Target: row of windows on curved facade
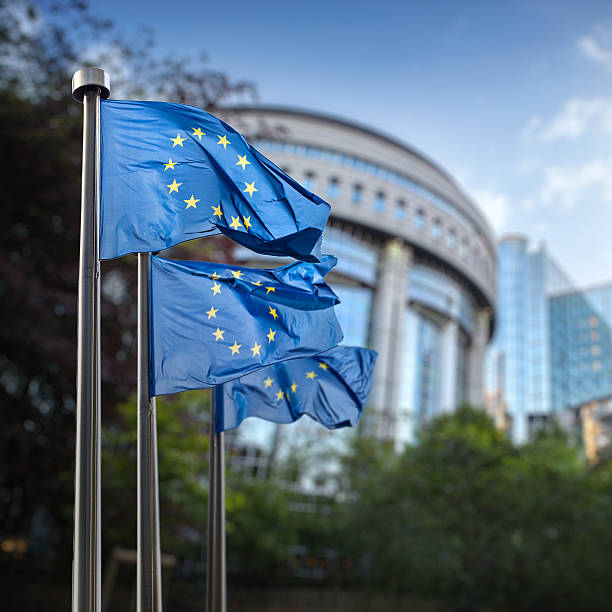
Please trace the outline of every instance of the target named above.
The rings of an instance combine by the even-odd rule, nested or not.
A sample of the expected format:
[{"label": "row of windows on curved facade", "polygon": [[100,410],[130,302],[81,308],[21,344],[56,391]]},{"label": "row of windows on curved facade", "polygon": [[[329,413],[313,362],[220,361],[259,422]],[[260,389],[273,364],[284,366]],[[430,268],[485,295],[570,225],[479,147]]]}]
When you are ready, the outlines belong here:
[{"label": "row of windows on curved facade", "polygon": [[[402,198],[392,199],[383,191],[377,190],[369,194],[363,183],[354,182],[348,186],[352,203],[356,205],[362,205],[369,201],[376,211],[383,213],[392,206],[397,221],[406,221],[411,213],[413,226],[419,232],[428,232],[435,241],[443,241],[448,249],[457,251],[460,258],[482,271],[487,279],[491,278],[492,271],[487,258],[476,244],[470,245],[469,239],[454,226],[445,224],[440,217],[429,215],[425,209]],[[277,141],[257,141],[255,145],[274,150],[313,157],[326,162],[335,162],[376,176],[408,190],[432,203],[478,235],[482,233],[472,220],[440,196],[407,177],[373,163],[351,156],[316,147]],[[333,175],[327,177],[327,184],[315,186],[317,176],[314,171],[306,171],[301,178],[301,184],[309,190],[322,193],[331,200],[340,197],[343,187],[341,179]],[[291,168],[282,167],[287,174],[291,174]]]}]

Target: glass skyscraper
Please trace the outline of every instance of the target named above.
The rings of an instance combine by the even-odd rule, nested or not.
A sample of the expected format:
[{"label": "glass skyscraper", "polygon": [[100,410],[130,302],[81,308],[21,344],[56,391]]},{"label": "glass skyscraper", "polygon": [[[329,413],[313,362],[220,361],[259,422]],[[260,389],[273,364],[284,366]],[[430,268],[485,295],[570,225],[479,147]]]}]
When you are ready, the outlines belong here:
[{"label": "glass skyscraper", "polygon": [[575,408],[595,400],[601,400],[612,396],[612,341],[610,331],[612,324],[612,284],[591,289],[564,293],[553,297],[550,304],[551,321],[553,382],[553,410],[557,412],[569,408]]},{"label": "glass skyscraper", "polygon": [[572,284],[568,277],[556,264],[543,246],[533,252],[529,250],[526,238],[519,236],[508,236],[498,244],[498,281],[497,296],[498,312],[496,329],[488,351],[486,363],[486,385],[489,398],[501,398],[512,424],[512,437],[517,441],[524,441],[544,423],[553,409],[551,344],[550,297],[556,292],[572,289]]},{"label": "glass skyscraper", "polygon": [[612,343],[610,333],[612,322],[612,285],[589,290],[578,290],[563,271],[554,261],[543,246],[535,250],[529,250],[527,240],[521,236],[508,236],[498,244],[498,276],[497,325],[486,359],[486,398],[489,404],[502,403],[511,424],[512,437],[519,442],[527,440],[539,429],[546,426],[552,415],[560,416],[563,411],[612,394]]}]

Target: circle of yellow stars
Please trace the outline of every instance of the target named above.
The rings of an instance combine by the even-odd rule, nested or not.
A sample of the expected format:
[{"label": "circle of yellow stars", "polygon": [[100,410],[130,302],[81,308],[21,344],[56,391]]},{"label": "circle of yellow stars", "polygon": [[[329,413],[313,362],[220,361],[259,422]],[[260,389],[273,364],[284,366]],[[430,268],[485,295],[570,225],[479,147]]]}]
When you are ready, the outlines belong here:
[{"label": "circle of yellow stars", "polygon": [[[275,342],[277,330],[268,327],[268,332],[261,344],[255,341],[251,347],[244,347],[235,340],[231,345],[225,337],[226,331],[215,325],[215,330],[211,332],[215,342],[227,342],[227,349],[231,351],[232,356],[241,355],[241,349],[250,351],[253,358],[257,357],[262,358],[262,348]],[[243,229],[247,231],[252,227],[251,216],[231,216],[229,227],[236,231]],[[214,281],[210,288],[212,298],[222,294],[222,285],[216,281],[222,278],[215,272],[210,276]],[[171,137],[171,150],[184,147],[184,142],[189,139],[178,131],[175,137]],[[253,182],[243,181],[244,187],[241,191],[251,199],[259,191]],[[197,204],[202,201],[192,192],[188,198],[182,198],[187,210],[193,208],[197,210]],[[174,193],[179,194],[179,190],[184,184],[173,177],[172,182],[165,184],[169,195]],[[188,135],[199,142],[207,135],[200,126],[191,127],[192,133]],[[175,161],[170,154],[167,162],[162,162],[164,166],[164,173],[168,171],[174,172],[176,166],[180,166],[181,161]],[[251,163],[247,158],[247,154],[242,155],[238,154],[236,163],[244,172]],[[223,147],[224,151],[232,144],[226,134],[221,135],[215,134],[218,139],[216,144]],[[211,205],[213,216],[220,220],[224,215],[221,203],[217,205]],[[216,319],[220,309],[210,305],[210,309],[204,312],[208,320]],[[264,288],[267,295],[276,291],[274,286],[264,286],[262,281],[250,281],[255,286]],[[268,315],[275,321],[279,316],[276,308],[269,305]],[[242,270],[230,270],[233,278],[240,280],[243,275]],[[299,386],[294,381],[289,389],[293,395]],[[307,373],[307,379],[315,380],[317,374],[313,371]],[[269,376],[265,381],[266,388],[271,387],[274,381]],[[289,390],[284,394],[289,400]],[[320,367],[328,367],[321,363]]]},{"label": "circle of yellow stars", "polygon": [[[252,227],[251,216],[235,216],[230,215],[232,221],[227,225],[235,231],[248,231]],[[189,139],[178,131],[176,137],[169,137],[172,144],[171,149],[173,150],[177,147],[184,148],[184,142]],[[188,136],[201,143],[203,138],[207,135],[200,126],[191,127],[192,133]],[[249,198],[253,199],[253,194],[259,191],[255,185],[254,179],[252,182],[242,181],[244,185],[243,193],[248,194]],[[192,208],[198,210],[197,204],[202,200],[192,193],[189,198],[183,200],[186,206],[185,210]],[[217,145],[223,147],[224,151],[227,151],[227,147],[232,144],[227,135],[213,134],[218,138]],[[234,164],[241,167],[244,172],[247,166],[252,164],[247,158],[247,154],[241,155],[236,153],[238,160]],[[174,179],[172,183],[165,185],[168,189],[168,195],[175,193],[179,194],[179,188],[184,184]],[[224,215],[220,202],[218,205],[210,205],[213,212],[212,216],[220,220]],[[181,162],[174,161],[170,155],[168,162],[162,162],[164,166],[164,172],[170,170],[175,172],[175,166]]]},{"label": "circle of yellow stars", "polygon": [[[277,401],[285,400],[290,401],[300,386],[300,385],[293,381],[287,390],[279,389],[277,392],[273,392]],[[311,371],[307,371],[305,375],[306,381],[313,381],[319,377],[314,368]],[[264,389],[270,389],[276,382],[269,376],[263,381],[264,385]],[[329,367],[323,362],[318,362],[318,368],[325,371]]]},{"label": "circle of yellow stars", "polygon": [[[241,355],[241,349],[246,350],[250,350],[253,358],[258,357],[263,359],[262,348],[276,342],[276,334],[278,330],[268,326],[268,332],[265,336],[266,340],[262,339],[261,344],[255,341],[252,346],[243,348],[243,345],[234,340],[233,345],[228,343],[227,347],[231,352],[232,356]],[[222,295],[223,286],[218,281],[223,278],[215,271],[209,276],[212,281],[210,286],[211,294],[211,299]],[[222,341],[226,341],[225,334],[227,330],[217,327],[210,333],[214,336],[215,342]],[[207,320],[216,319],[220,309],[211,304],[209,308],[205,313]],[[266,295],[275,291],[275,287],[264,285],[260,279],[256,281],[248,281],[253,285],[257,287],[261,287],[266,290]],[[240,269],[229,270],[232,279],[241,280],[245,273]],[[268,306],[268,314],[274,322],[279,316],[276,307]],[[228,278],[224,280],[232,280]]]}]

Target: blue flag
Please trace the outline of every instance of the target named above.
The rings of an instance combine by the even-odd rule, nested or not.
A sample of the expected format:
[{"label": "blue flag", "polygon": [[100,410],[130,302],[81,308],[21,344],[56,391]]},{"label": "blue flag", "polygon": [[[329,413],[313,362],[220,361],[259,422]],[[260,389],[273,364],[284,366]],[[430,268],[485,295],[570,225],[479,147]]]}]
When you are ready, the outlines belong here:
[{"label": "blue flag", "polygon": [[264,367],[284,360],[313,355],[329,349],[341,342],[343,335],[334,311],[338,298],[324,282],[324,277],[337,261],[334,257],[324,256],[321,264],[299,262],[276,269],[263,270],[203,262],[170,260],[151,256],[150,312],[150,351],[151,395],[157,395],[215,386]]},{"label": "blue flag", "polygon": [[320,238],[330,212],[330,205],[308,191],[247,143],[246,139],[228,125],[205,111],[186,105],[144,101],[104,101],[101,105],[101,221],[100,258],[109,259],[135,252],[155,252],[188,240],[221,232],[236,242],[256,252],[269,255],[286,256],[313,262],[320,260]]},{"label": "blue flag", "polygon": [[215,428],[217,432],[237,427],[247,417],[256,417],[278,423],[289,423],[298,420],[304,413],[331,430],[357,424],[371,387],[376,352],[367,349],[347,346],[338,346],[326,352],[310,357],[279,363],[225,384],[215,390]]}]

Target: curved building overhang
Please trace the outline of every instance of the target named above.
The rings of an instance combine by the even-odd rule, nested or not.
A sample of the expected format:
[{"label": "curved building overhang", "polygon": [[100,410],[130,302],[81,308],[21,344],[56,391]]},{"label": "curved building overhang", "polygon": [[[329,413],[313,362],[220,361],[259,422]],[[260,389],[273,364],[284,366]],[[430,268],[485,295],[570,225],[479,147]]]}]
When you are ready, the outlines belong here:
[{"label": "curved building overhang", "polygon": [[[483,214],[446,171],[418,150],[384,133],[344,119],[321,113],[276,106],[241,106],[223,109],[220,114],[244,133],[255,146],[302,183],[304,176],[311,174],[314,180],[313,190],[332,204],[332,218],[359,228],[381,238],[401,238],[418,252],[459,278],[472,290],[478,305],[493,309],[495,301],[496,248],[492,229]],[[350,191],[361,184],[370,196],[358,204]],[[334,196],[326,193],[329,182],[336,180],[342,187]],[[376,208],[374,200],[379,195],[384,195],[387,205]],[[400,219],[398,204],[405,205]]]}]

